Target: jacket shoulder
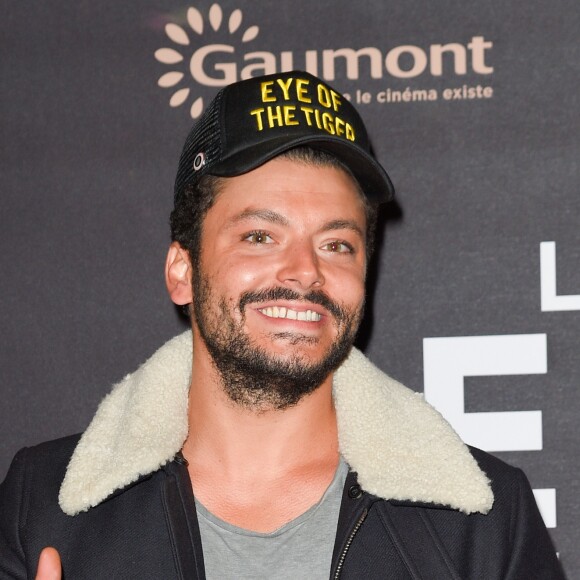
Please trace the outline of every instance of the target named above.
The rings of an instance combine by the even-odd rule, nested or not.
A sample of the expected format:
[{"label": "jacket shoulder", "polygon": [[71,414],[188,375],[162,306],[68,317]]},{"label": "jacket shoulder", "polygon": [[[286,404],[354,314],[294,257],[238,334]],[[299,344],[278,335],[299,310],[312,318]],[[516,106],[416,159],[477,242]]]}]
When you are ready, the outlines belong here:
[{"label": "jacket shoulder", "polygon": [[40,478],[44,488],[51,483],[60,485],[73,452],[80,438],[80,433],[40,443],[33,446],[23,448],[15,454],[6,479],[8,481],[12,470],[24,470],[27,478]]},{"label": "jacket shoulder", "polygon": [[512,508],[520,506],[538,512],[535,500],[532,493],[531,487],[526,475],[520,468],[512,466],[501,459],[491,454],[474,447],[468,446],[469,450],[481,469],[490,480],[494,498],[494,504],[491,513],[497,516],[501,514],[509,517]]},{"label": "jacket shoulder", "polygon": [[469,451],[482,469],[486,469],[490,472],[501,474],[511,474],[513,477],[519,469],[507,463],[501,459],[487,452],[473,446],[467,445]]},{"label": "jacket shoulder", "polygon": [[36,462],[51,464],[60,459],[69,460],[75,448],[79,441],[82,434],[79,433],[43,442],[38,444],[24,448],[28,460]]},{"label": "jacket shoulder", "polygon": [[469,446],[469,450],[481,469],[490,480],[494,496],[494,504],[488,515],[476,514],[467,515],[447,509],[423,509],[424,518],[433,533],[439,537],[441,543],[463,577],[482,577],[473,570],[487,570],[488,577],[531,578],[556,580],[564,577],[552,543],[540,513],[529,482],[523,471],[480,449]]},{"label": "jacket shoulder", "polygon": [[467,445],[469,451],[478,464],[480,468],[492,482],[492,488],[494,481],[500,480],[505,483],[515,483],[521,477],[522,471],[518,468],[511,465],[499,458],[478,448]]},{"label": "jacket shoulder", "polygon": [[25,447],[16,452],[2,486],[2,491],[6,492],[6,487],[11,485],[14,479],[29,479],[30,477],[41,476],[44,486],[53,480],[61,482],[72,454],[80,438],[80,433],[40,443],[30,447]]}]

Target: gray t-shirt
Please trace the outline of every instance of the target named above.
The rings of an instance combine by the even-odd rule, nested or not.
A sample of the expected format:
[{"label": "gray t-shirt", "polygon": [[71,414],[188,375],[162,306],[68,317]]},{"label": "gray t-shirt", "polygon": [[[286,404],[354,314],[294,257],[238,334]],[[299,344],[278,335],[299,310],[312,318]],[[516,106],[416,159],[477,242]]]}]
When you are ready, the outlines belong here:
[{"label": "gray t-shirt", "polygon": [[328,579],[329,575],[343,488],[349,469],[342,457],[333,480],[318,503],[290,522],[270,533],[253,532],[230,524],[216,517],[196,500],[196,506],[202,542],[206,575],[208,580],[230,580],[288,579],[305,578],[309,580]]}]

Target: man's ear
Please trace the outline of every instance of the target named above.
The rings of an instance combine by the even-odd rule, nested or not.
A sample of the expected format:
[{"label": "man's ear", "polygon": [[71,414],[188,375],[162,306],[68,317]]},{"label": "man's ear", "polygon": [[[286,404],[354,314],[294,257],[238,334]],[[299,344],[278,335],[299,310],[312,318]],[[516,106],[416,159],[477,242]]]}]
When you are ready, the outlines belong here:
[{"label": "man's ear", "polygon": [[178,305],[184,305],[189,304],[193,301],[192,280],[192,269],[189,254],[178,242],[174,242],[170,245],[166,260],[165,269],[165,276],[166,286],[172,301]]}]

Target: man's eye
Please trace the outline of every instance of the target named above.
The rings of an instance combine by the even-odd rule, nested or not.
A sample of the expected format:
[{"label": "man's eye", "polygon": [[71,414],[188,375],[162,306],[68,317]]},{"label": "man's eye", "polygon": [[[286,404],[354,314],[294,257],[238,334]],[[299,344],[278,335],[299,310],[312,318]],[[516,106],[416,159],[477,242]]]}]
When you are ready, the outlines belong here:
[{"label": "man's eye", "polygon": [[330,252],[343,253],[352,253],[354,250],[353,246],[347,242],[338,240],[337,240],[326,243],[322,248]]},{"label": "man's eye", "polygon": [[269,234],[263,231],[253,231],[246,235],[245,235],[243,239],[253,244],[263,244],[272,243],[273,241]]}]

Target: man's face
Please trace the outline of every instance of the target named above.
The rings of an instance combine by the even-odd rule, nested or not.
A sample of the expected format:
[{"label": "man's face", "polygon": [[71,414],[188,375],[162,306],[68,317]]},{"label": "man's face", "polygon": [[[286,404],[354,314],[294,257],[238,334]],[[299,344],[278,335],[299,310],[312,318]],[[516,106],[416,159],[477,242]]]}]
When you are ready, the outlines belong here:
[{"label": "man's face", "polygon": [[360,195],[352,178],[340,169],[313,166],[279,157],[246,174],[226,180],[204,221],[199,264],[193,267],[194,336],[201,338],[221,375],[228,395],[236,402],[254,409],[284,408],[294,404],[322,383],[347,355],[361,318],[364,299],[366,218]]}]

